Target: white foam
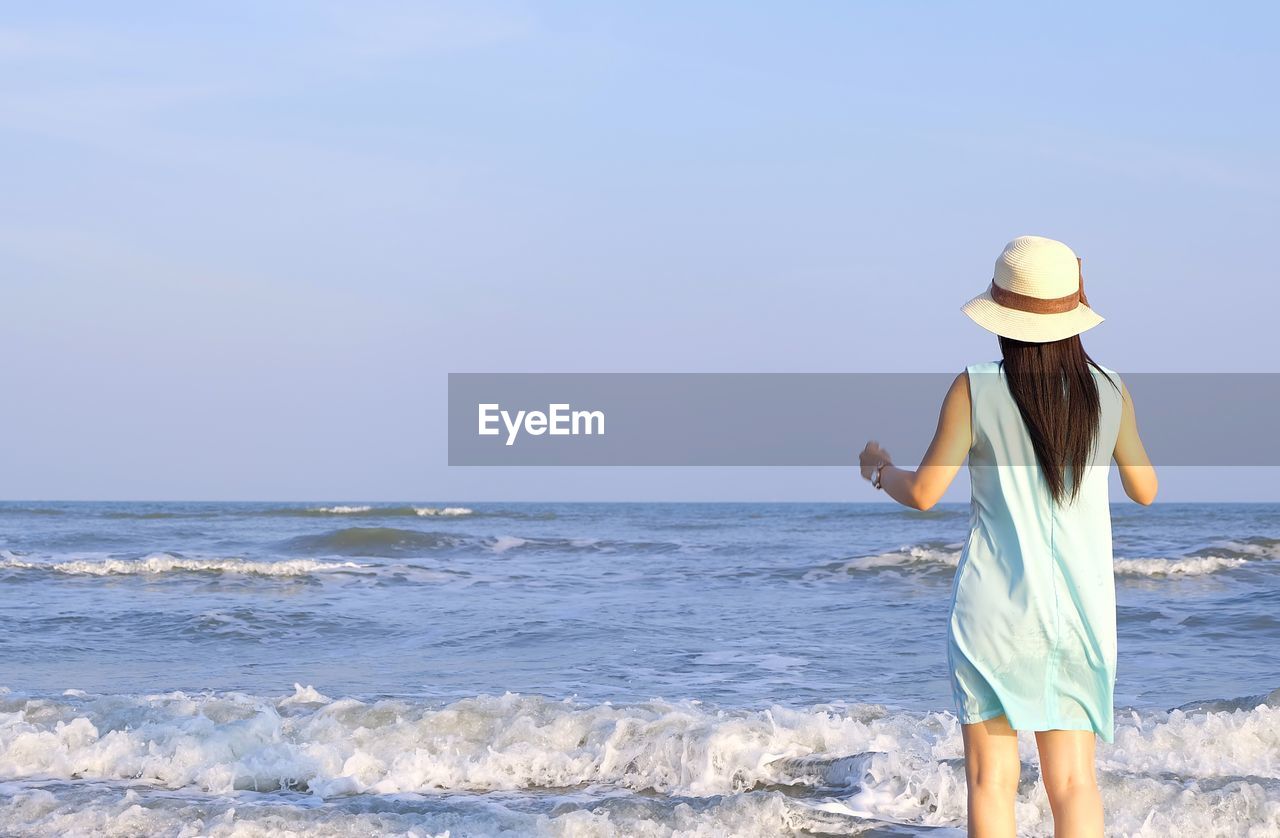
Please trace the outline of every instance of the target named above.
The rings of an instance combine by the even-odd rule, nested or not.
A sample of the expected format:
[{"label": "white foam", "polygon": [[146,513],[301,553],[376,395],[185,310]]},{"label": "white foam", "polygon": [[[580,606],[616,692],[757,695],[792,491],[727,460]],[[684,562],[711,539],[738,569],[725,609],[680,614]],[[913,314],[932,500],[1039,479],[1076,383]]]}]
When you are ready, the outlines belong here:
[{"label": "white foam", "polygon": [[360,506],[348,505],[337,505],[339,506],[313,508],[307,511],[322,513],[335,514],[359,514],[371,511],[374,507],[365,505]]},{"label": "white foam", "polygon": [[465,507],[445,507],[441,508],[423,507],[416,507],[415,511],[417,515],[425,517],[456,517],[465,516],[473,514],[473,510]]},{"label": "white foam", "polygon": [[1247,563],[1247,559],[1213,556],[1196,556],[1173,559],[1165,558],[1115,558],[1114,563],[1115,574],[1127,576],[1162,577],[1188,577],[1204,575],[1240,566]]},{"label": "white foam", "polygon": [[[958,567],[962,552],[953,545],[942,548],[922,545],[909,545],[893,551],[850,559],[836,566],[830,566],[810,572],[805,578],[888,569],[919,567]],[[1204,555],[1173,558],[1133,558],[1115,557],[1114,570],[1118,576],[1162,578],[1194,577],[1239,567],[1249,563],[1249,559],[1239,557]],[[1263,545],[1236,544],[1223,546],[1239,552],[1248,552],[1244,547],[1253,547],[1255,556],[1269,556],[1273,548]]]},{"label": "white foam", "polygon": [[159,553],[136,559],[74,559],[38,560],[19,556],[7,551],[0,551],[0,567],[28,570],[38,570],[75,576],[154,575],[178,572],[213,572],[251,576],[294,577],[328,572],[368,570],[368,566],[352,562],[339,562],[298,559],[271,561],[253,561],[237,558],[188,558]]},{"label": "white foam", "polygon": [[526,836],[544,838],[777,838],[808,822],[779,791],[732,797],[696,809],[686,804],[671,805],[649,798],[615,796],[595,810],[580,807],[586,802],[581,795],[545,798],[546,805],[563,804],[554,814],[538,814],[493,798],[429,798],[423,801],[404,801],[368,812],[339,799],[322,807],[282,800],[258,801],[249,796],[176,795],[140,787],[120,791],[109,787],[90,797],[51,793],[45,788],[0,783],[0,831],[7,835],[50,835],[207,836],[221,838],[362,838],[373,835],[403,838],[446,838],[468,836]]},{"label": "white foam", "polygon": [[0,764],[14,777],[138,778],[173,788],[191,786],[214,793],[305,784],[315,794],[388,793],[442,789],[478,791],[610,783],[624,788],[696,795],[722,794],[761,782],[785,781],[788,776],[769,765],[779,758],[829,750],[866,749],[878,736],[873,726],[855,715],[829,709],[718,713],[691,702],[582,706],[514,694],[471,698],[437,709],[402,701],[315,700],[323,697],[298,684],[290,697],[269,699],[240,694],[83,697],[72,701],[33,699],[0,713]]},{"label": "white foam", "polygon": [[328,704],[333,700],[324,695],[310,685],[304,687],[300,684],[295,682],[294,687],[294,694],[278,701],[281,707],[304,704]]},{"label": "white foam", "polygon": [[845,568],[852,570],[862,570],[919,564],[933,564],[957,567],[961,551],[918,546],[907,546],[891,552],[852,559],[846,563]]},{"label": "white foam", "polygon": [[[292,788],[335,802],[354,795],[596,787],[646,795],[643,804],[662,808],[663,835],[778,835],[797,825],[798,812],[835,817],[856,814],[926,826],[958,826],[966,809],[959,721],[950,713],[887,712],[882,706],[834,704],[801,709],[717,710],[695,701],[584,705],[513,694],[465,699],[442,707],[404,700],[329,699],[313,687],[295,684],[291,695],[273,698],[237,694],[118,696],[73,695],[22,700],[9,693],[0,706],[0,773],[10,781],[135,782],[202,795]],[[1126,835],[1187,834],[1192,827],[1217,825],[1205,834],[1263,834],[1280,816],[1280,741],[1280,709],[1262,703],[1253,709],[1202,713],[1150,712],[1118,717],[1115,744],[1098,743],[1100,776],[1113,828]],[[644,834],[636,803],[620,826],[604,808],[510,827],[520,834],[591,835]],[[34,794],[0,803],[0,826],[22,808],[29,820],[79,817],[60,797]],[[1042,784],[1024,787],[1018,800],[1019,834],[1048,835],[1050,815]],[[776,784],[820,786],[837,803],[794,803],[761,788]],[[723,797],[708,808],[664,804],[664,796]],[[1034,737],[1022,736],[1018,743],[1024,763],[1035,765]],[[490,834],[464,818],[451,824],[469,834]],[[437,830],[451,828],[449,820],[423,820]],[[346,815],[330,811],[335,828]],[[681,817],[688,832],[671,831]]]},{"label": "white foam", "polygon": [[957,567],[961,553],[958,550],[917,545],[903,547],[893,551],[850,559],[841,563],[837,566],[829,566],[820,571],[812,571],[806,577],[840,575],[853,572],[879,570],[915,566]]},{"label": "white foam", "polygon": [[1189,714],[1181,710],[1173,710],[1152,720],[1136,715],[1117,727],[1115,744],[1106,752],[1100,754],[1100,766],[1147,774],[1171,773],[1198,778],[1248,776],[1280,779],[1280,707],[1260,704],[1252,709]]}]

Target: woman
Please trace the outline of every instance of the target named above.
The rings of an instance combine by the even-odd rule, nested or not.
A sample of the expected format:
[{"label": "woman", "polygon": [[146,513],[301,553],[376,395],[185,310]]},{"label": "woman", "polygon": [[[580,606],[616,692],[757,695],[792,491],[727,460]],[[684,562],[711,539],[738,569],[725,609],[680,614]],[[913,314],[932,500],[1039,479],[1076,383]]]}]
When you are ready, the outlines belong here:
[{"label": "woman", "polygon": [[948,635],[948,662],[953,695],[962,726],[967,780],[970,836],[1015,836],[1014,803],[1020,770],[1016,731],[1035,730],[1043,780],[1052,809],[1056,836],[1102,836],[1103,814],[1094,767],[1095,734],[1113,742],[1113,693],[1116,657],[1115,602],[1108,486],[1109,461],[1115,458],[1127,496],[1146,506],[1156,498],[1157,479],[1138,434],[1132,401],[1118,376],[1086,355],[1079,334],[1103,321],[1086,303],[1079,259],[1066,244],[1036,235],[1010,241],[997,261],[991,287],[962,307],[970,318],[999,337],[1003,361],[971,365],[955,379],[944,400],[936,433],[917,471],[897,468],[874,440],[859,455],[862,475],[897,501],[922,511],[936,504],[968,456],[972,491],[970,529],[952,585]]}]

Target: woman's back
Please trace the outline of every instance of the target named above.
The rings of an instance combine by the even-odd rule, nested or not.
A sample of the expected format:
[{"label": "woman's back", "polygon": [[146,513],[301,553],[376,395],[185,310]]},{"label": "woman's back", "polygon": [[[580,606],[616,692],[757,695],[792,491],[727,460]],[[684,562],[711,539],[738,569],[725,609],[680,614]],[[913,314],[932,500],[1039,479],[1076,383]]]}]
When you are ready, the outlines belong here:
[{"label": "woman's back", "polygon": [[948,640],[953,690],[964,724],[1005,714],[1014,729],[1092,729],[1110,743],[1113,734],[1112,703],[1116,656],[1114,588],[1108,482],[1109,463],[1119,430],[1123,406],[1119,379],[1112,370],[1092,371],[1101,407],[1093,456],[1083,470],[1074,498],[1069,468],[1066,499],[1056,502],[1037,460],[1032,438],[999,362],[985,362],[967,367],[971,409],[972,441],[969,457],[972,495],[970,529],[953,584]]},{"label": "woman's back", "polygon": [[951,682],[963,739],[971,833],[1015,835],[1014,803],[1020,770],[1017,730],[1035,730],[1043,780],[1058,833],[1102,836],[1105,824],[1094,764],[1095,738],[1114,741],[1113,700],[1116,661],[1115,604],[1108,477],[1113,458],[1126,495],[1143,506],[1155,501],[1159,481],[1139,435],[1133,401],[1114,372],[1098,368],[1085,351],[1079,335],[1104,321],[1085,297],[1082,261],[1065,243],[1040,236],[1020,236],[1007,243],[995,264],[988,286],[961,307],[970,319],[999,338],[1002,361],[971,365],[954,379],[942,401],[936,433],[916,470],[900,469],[874,439],[858,455],[862,476],[901,504],[927,510],[940,500],[967,458],[972,486],[971,526],[953,582],[947,640]]}]

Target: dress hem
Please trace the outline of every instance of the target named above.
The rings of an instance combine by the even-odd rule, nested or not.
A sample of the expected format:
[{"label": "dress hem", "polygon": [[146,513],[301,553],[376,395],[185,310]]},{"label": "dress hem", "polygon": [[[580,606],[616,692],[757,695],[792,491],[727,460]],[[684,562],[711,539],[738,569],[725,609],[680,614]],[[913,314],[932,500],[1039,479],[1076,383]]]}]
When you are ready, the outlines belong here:
[{"label": "dress hem", "polygon": [[[1075,730],[1092,732],[1108,744],[1114,742],[1114,734],[1108,735],[1090,723],[1061,723],[1049,722],[1041,724],[1030,724],[1019,726],[1009,721],[1010,726],[1015,732],[1022,731],[1039,732],[1053,730]],[[1001,708],[974,714],[959,714],[961,724],[974,724],[1007,714],[1005,710]]]}]

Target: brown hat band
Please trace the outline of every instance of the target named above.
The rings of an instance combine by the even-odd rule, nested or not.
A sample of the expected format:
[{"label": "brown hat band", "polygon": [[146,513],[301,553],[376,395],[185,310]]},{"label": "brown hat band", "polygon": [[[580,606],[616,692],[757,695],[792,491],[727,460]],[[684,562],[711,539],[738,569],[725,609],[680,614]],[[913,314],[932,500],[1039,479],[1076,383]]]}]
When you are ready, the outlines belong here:
[{"label": "brown hat band", "polygon": [[1083,278],[1081,273],[1077,292],[1066,296],[1055,298],[1040,298],[1022,294],[1000,287],[993,279],[990,288],[991,297],[998,304],[1005,307],[1036,314],[1052,314],[1072,311],[1080,304],[1088,304],[1083,285]]}]

